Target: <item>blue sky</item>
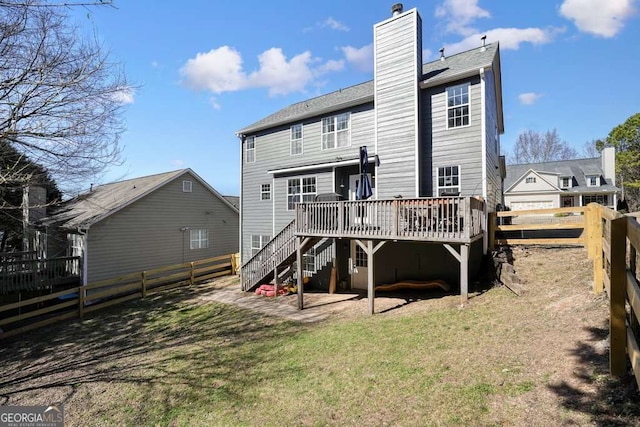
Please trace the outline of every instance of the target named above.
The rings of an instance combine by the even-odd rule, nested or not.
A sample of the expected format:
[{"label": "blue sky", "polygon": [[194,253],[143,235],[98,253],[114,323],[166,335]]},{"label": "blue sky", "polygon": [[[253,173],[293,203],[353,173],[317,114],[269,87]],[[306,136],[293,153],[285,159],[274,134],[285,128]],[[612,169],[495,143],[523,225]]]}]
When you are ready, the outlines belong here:
[{"label": "blue sky", "polygon": [[[123,63],[129,81],[138,87],[122,98],[127,105],[125,116],[127,130],[123,136],[125,164],[111,168],[102,181],[118,180],[189,167],[223,194],[239,195],[239,142],[234,132],[287,105],[372,79],[372,25],[389,17],[392,1],[370,0],[362,1],[326,0],[321,3],[277,0],[266,2],[201,1],[167,2],[140,0],[114,0],[115,8],[75,9],[72,13],[81,27],[96,34],[115,60]],[[610,130],[640,110],[640,0],[539,0],[534,2],[486,0],[438,0],[404,2],[405,11],[416,6],[423,20],[423,54],[426,60],[436,59],[442,46],[448,55],[480,45],[480,36],[486,33],[488,42],[499,40],[501,48],[505,131],[501,138],[503,152],[510,150],[519,133],[528,129],[542,132],[556,127],[560,137],[580,151],[586,141],[606,137]]]}]

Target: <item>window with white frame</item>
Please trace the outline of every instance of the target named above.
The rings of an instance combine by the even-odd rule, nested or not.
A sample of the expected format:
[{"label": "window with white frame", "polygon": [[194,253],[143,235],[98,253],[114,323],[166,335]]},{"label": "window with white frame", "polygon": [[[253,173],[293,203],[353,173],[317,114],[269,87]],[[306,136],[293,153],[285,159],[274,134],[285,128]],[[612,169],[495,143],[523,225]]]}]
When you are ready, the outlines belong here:
[{"label": "window with white frame", "polygon": [[592,187],[599,186],[599,176],[597,175],[588,175],[586,176],[587,186]]},{"label": "window with white frame", "polygon": [[583,195],[583,206],[585,206],[589,204],[590,203],[598,203],[604,206],[608,206],[608,195],[604,194],[598,194],[596,195]]},{"label": "window with white frame", "polygon": [[190,229],[190,249],[194,250],[197,249],[205,249],[209,247],[209,236],[208,229]]},{"label": "window with white frame", "polygon": [[344,113],[334,116],[322,118],[322,150],[346,147],[350,146],[350,113]]},{"label": "window with white frame", "polygon": [[261,187],[261,200],[270,200],[271,198],[271,184],[262,184]]},{"label": "window with white frame", "polygon": [[256,137],[252,136],[246,138],[245,145],[246,153],[245,157],[246,163],[251,163],[255,162],[255,138]]},{"label": "window with white frame", "polygon": [[461,85],[453,86],[447,88],[447,128],[453,128],[460,127],[469,125],[469,89],[470,85],[467,83]]},{"label": "window with white frame", "polygon": [[287,210],[291,210],[295,209],[295,204],[301,202],[311,202],[315,200],[316,192],[316,177],[306,177],[304,178],[292,178],[288,180],[287,189]]},{"label": "window with white frame", "polygon": [[571,188],[571,181],[572,181],[571,177],[561,177],[560,180],[560,188],[567,189],[567,188]]},{"label": "window with white frame", "polygon": [[301,124],[291,125],[290,132],[290,155],[298,155],[303,153],[303,125]]},{"label": "window with white frame", "polygon": [[447,166],[443,167],[438,167],[438,196],[449,195],[460,195],[460,170],[459,166]]},{"label": "window with white frame", "polygon": [[536,183],[536,177],[532,176],[525,178],[525,183],[529,184],[532,183]]},{"label": "window with white frame", "polygon": [[267,235],[252,235],[251,238],[251,256],[255,256],[271,239],[271,236]]},{"label": "window with white frame", "polygon": [[302,266],[303,274],[309,276],[313,275],[316,271],[316,249],[311,247],[307,252],[303,254],[302,262]]},{"label": "window with white frame", "polygon": [[192,192],[192,181],[188,180],[184,180],[183,182],[182,180],[182,191],[185,192]]}]

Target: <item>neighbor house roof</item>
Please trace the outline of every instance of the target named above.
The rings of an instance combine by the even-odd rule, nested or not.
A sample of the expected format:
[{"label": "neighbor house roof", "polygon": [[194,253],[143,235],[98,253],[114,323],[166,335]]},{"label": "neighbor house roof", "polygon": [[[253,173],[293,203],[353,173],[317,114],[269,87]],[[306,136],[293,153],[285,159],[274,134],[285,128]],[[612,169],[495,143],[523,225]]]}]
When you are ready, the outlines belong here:
[{"label": "neighbor house roof", "polygon": [[42,225],[55,224],[65,229],[87,229],[93,224],[111,215],[168,183],[186,174],[190,174],[227,205],[236,211],[239,209],[227,200],[189,168],[96,186],[89,191],[62,203],[53,214],[41,220]]},{"label": "neighbor house roof", "polygon": [[[371,80],[324,95],[293,104],[278,111],[238,131],[238,134],[247,134],[257,132],[272,127],[306,119],[312,117],[374,101],[374,81]],[[485,49],[477,48],[446,57],[444,61],[436,60],[423,65],[423,75],[421,79],[421,87],[434,86],[465,77],[471,72],[476,72],[482,67],[491,67],[499,49],[499,44],[496,42],[486,45]],[[496,86],[501,85],[499,69],[496,78]],[[502,102],[499,98],[500,108]],[[499,58],[497,64],[499,68]]]},{"label": "neighbor house roof", "polygon": [[507,173],[504,182],[505,191],[507,191],[527,173],[531,170],[538,172],[543,172],[556,174],[560,177],[572,177],[574,180],[573,187],[562,191],[577,193],[590,192],[615,192],[620,190],[612,184],[610,179],[605,180],[606,184],[601,185],[597,187],[587,186],[585,175],[596,175],[603,176],[603,172],[601,166],[601,158],[586,158],[582,159],[567,160],[546,162],[531,164],[525,164],[507,165],[506,169]]}]

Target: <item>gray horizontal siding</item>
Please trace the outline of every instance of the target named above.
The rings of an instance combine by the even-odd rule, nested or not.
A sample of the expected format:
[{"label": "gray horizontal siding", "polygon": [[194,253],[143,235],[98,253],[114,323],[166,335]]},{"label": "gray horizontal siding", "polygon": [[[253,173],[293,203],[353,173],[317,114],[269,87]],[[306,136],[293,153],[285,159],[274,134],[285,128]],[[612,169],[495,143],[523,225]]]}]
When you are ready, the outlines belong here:
[{"label": "gray horizontal siding", "polygon": [[408,197],[416,196],[416,155],[418,113],[418,79],[421,69],[421,19],[415,10],[386,21],[374,27],[375,69],[375,98],[377,131],[376,136],[377,153],[381,162],[375,174],[378,184],[378,198],[389,198],[398,194]]},{"label": "gray horizontal siding", "polygon": [[490,212],[496,211],[496,205],[502,202],[502,185],[499,168],[500,139],[498,128],[498,117],[497,104],[495,90],[495,80],[492,69],[485,71],[485,108],[486,126],[485,130],[486,138],[486,159],[487,181],[487,207]]},{"label": "gray horizontal siding", "polygon": [[[103,280],[134,272],[237,252],[239,219],[238,214],[187,173],[94,225],[88,231],[88,282]],[[189,231],[179,231],[183,227],[209,230],[209,249],[189,250],[190,242]],[[182,180],[192,180],[192,193],[182,193]]]}]

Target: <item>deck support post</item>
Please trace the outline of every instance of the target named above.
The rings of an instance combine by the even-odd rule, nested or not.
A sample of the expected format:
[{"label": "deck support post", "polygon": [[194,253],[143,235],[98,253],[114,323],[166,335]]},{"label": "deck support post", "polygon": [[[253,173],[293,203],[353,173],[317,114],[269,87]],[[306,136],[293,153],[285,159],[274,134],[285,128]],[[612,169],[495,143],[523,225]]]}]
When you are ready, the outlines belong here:
[{"label": "deck support post", "polygon": [[274,295],[274,299],[277,299],[278,293],[279,280],[278,273],[278,269],[277,264],[274,268],[273,272],[274,278],[274,291],[275,291]]},{"label": "deck support post", "polygon": [[374,246],[373,240],[367,240],[366,245],[360,240],[356,239],[355,241],[357,245],[361,247],[363,251],[367,254],[367,276],[368,284],[367,288],[368,302],[368,310],[370,315],[374,314],[375,310],[374,302],[375,296],[375,289],[374,282],[375,284],[374,265],[374,254],[388,241],[380,241]]},{"label": "deck support post", "polygon": [[470,244],[460,244],[460,253],[456,250],[449,244],[444,244],[444,246],[456,259],[460,264],[460,285],[461,305],[465,305],[468,300],[469,264],[469,258]]},{"label": "deck support post", "polygon": [[302,310],[304,305],[303,298],[303,289],[304,285],[303,281],[302,258],[302,237],[296,237],[296,281],[298,289],[297,290],[297,296],[298,310]]}]

